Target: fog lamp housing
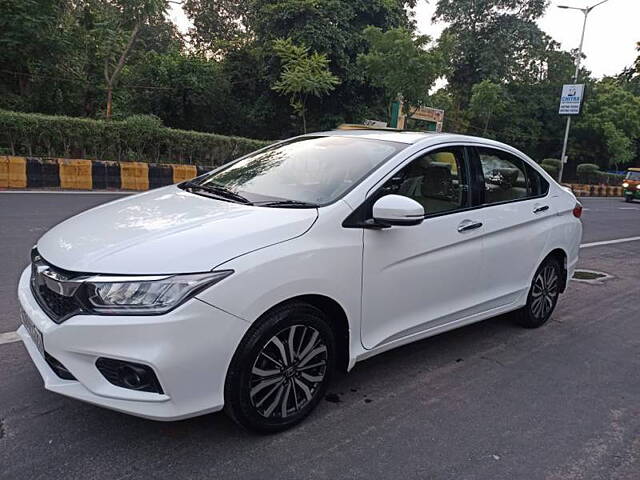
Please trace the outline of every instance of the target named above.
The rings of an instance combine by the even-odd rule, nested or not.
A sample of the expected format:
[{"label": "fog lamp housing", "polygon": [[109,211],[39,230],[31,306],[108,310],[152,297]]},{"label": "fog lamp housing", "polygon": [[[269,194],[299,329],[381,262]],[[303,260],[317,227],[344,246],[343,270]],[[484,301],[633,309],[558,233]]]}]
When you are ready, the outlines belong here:
[{"label": "fog lamp housing", "polygon": [[164,392],[154,371],[150,366],[134,362],[126,361],[115,359],[100,357],[95,362],[96,367],[108,382],[116,386],[132,390],[163,394]]}]

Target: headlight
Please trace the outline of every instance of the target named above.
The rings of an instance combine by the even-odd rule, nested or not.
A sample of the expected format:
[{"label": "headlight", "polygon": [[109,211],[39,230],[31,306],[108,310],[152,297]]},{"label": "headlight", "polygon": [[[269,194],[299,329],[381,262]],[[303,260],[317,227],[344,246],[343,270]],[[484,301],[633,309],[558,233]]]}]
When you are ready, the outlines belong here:
[{"label": "headlight", "polygon": [[640,190],[640,185],[639,183],[636,187],[636,189]]},{"label": "headlight", "polygon": [[114,276],[94,276],[84,280],[86,296],[85,301],[93,312],[100,314],[159,314],[164,313],[176,307],[189,298],[220,281],[232,274],[233,270],[225,270],[206,273],[164,276],[138,276],[134,277]]},{"label": "headlight", "polygon": [[623,182],[622,185],[622,187],[626,188],[629,187],[629,183],[627,182]]}]

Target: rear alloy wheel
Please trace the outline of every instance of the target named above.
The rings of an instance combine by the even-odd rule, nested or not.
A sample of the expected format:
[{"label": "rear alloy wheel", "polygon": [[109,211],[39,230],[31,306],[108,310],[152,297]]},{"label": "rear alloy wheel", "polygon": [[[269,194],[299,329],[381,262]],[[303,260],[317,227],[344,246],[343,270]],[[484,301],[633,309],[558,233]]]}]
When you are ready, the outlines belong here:
[{"label": "rear alloy wheel", "polygon": [[535,273],[529,293],[526,306],[516,312],[516,321],[521,325],[528,328],[536,328],[541,326],[547,322],[555,308],[560,293],[562,277],[562,269],[557,259],[553,258],[547,258]]},{"label": "rear alloy wheel", "polygon": [[237,422],[250,429],[263,432],[275,432],[291,427],[306,417],[324,395],[334,366],[335,344],[332,332],[323,313],[310,305],[296,303],[277,308],[259,321],[239,346],[229,371],[225,388],[225,407],[229,415]]}]

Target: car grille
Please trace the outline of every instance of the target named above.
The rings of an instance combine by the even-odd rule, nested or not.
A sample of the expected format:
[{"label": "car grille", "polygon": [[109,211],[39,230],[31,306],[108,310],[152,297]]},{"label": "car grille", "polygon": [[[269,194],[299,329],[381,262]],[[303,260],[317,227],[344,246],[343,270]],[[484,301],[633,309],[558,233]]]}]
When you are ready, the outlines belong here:
[{"label": "car grille", "polygon": [[41,284],[38,288],[37,295],[40,301],[46,305],[46,310],[51,313],[54,318],[54,320],[63,318],[78,310],[78,305],[73,297],[66,297],[50,290],[47,286]]},{"label": "car grille", "polygon": [[[39,305],[52,320],[57,323],[61,323],[68,318],[81,311],[81,305],[73,294],[69,295],[63,294],[64,288],[62,287],[64,280],[73,278],[76,274],[59,269],[49,264],[34,250],[32,254],[31,277],[30,283],[32,292]],[[52,285],[59,286],[56,291],[49,287]],[[45,272],[50,276],[45,279]],[[52,277],[61,281],[52,280]]]}]

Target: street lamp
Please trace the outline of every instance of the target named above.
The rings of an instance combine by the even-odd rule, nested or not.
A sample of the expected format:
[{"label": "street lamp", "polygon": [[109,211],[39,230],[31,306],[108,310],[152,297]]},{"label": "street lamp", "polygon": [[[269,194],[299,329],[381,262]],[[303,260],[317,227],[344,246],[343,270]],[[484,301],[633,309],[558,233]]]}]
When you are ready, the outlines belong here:
[{"label": "street lamp", "polygon": [[[583,8],[562,5],[558,5],[558,8],[578,10],[584,14],[584,19],[580,44],[576,64],[575,73],[573,79],[574,85],[578,80],[580,67],[587,20],[588,15],[591,11],[609,0],[603,0],[589,7]],[[571,116],[567,116],[566,128],[564,138],[559,175],[559,182],[562,182],[562,178],[568,143],[569,134],[571,125]]]}]

